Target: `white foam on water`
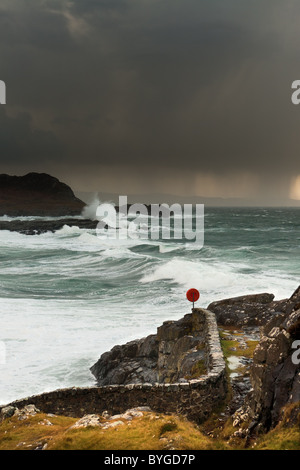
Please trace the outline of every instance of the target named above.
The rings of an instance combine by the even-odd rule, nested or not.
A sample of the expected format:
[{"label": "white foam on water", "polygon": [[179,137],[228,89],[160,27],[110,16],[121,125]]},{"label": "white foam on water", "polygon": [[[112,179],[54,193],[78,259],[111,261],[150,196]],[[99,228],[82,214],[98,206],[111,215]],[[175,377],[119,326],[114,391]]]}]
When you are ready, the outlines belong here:
[{"label": "white foam on water", "polygon": [[[201,296],[196,306],[207,307],[210,302],[234,296],[262,292],[274,293],[276,299],[288,298],[298,286],[299,268],[297,257],[281,250],[274,258],[274,246],[269,253],[261,253],[259,259],[255,254],[256,248],[247,244],[247,238],[237,249],[206,246],[201,250],[193,243],[181,243],[140,239],[106,240],[98,237],[95,230],[81,229],[75,226],[65,226],[54,233],[49,232],[31,236],[9,231],[0,231],[0,244],[3,261],[0,274],[1,312],[0,345],[5,346],[5,360],[0,361],[0,403],[4,404],[14,399],[63,387],[93,385],[95,380],[88,370],[102,353],[114,346],[156,332],[156,328],[165,320],[177,320],[190,310],[191,305],[185,297],[186,289],[193,287],[199,289]],[[138,227],[132,226],[138,235]]]},{"label": "white foam on water", "polygon": [[208,298],[214,298],[211,300],[218,300],[223,298],[267,291],[273,293],[277,299],[285,298],[290,295],[297,286],[297,281],[281,274],[277,272],[270,273],[269,271],[251,274],[244,274],[239,271],[241,267],[238,263],[235,265],[222,262],[212,263],[201,261],[191,261],[178,258],[174,258],[169,261],[149,270],[140,280],[141,283],[150,283],[158,281],[172,281],[185,288],[195,287],[205,294]]},{"label": "white foam on water", "polygon": [[52,221],[68,219],[83,219],[82,215],[77,215],[73,216],[65,214],[67,215],[63,216],[14,216],[10,216],[6,215],[0,216],[0,221],[8,222],[15,221],[33,221],[35,220],[40,221],[38,220],[47,221]]},{"label": "white foam on water", "polygon": [[122,299],[115,298],[111,301],[92,300],[88,302],[83,300],[29,299],[11,299],[1,298],[1,325],[0,340],[6,351],[5,363],[0,364],[0,404],[5,404],[15,399],[60,388],[75,386],[89,386],[95,384],[95,379],[88,369],[99,359],[100,355],[114,346],[156,332],[158,320],[177,319],[181,317],[180,306],[171,304],[162,311],[159,305],[129,305]]}]

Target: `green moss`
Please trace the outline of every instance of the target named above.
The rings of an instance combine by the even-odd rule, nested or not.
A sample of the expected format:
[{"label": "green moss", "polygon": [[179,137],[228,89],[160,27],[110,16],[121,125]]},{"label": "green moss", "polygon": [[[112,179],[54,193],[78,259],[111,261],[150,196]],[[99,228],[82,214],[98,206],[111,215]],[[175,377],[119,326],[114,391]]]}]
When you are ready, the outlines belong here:
[{"label": "green moss", "polygon": [[161,436],[168,432],[170,432],[174,431],[178,429],[177,423],[173,421],[169,421],[165,423],[161,426],[161,427],[159,435]]},{"label": "green moss", "polygon": [[[228,360],[230,356],[238,357],[242,357],[250,359],[253,358],[253,354],[258,342],[244,338],[242,330],[236,330],[221,328],[223,329],[219,329],[220,341],[226,364],[227,368],[227,373],[230,373]],[[245,375],[248,371],[249,367],[248,365],[239,365],[234,371],[241,375]],[[242,347],[239,338],[243,337],[246,347]],[[237,339],[232,339],[232,337],[235,338]],[[230,335],[229,337],[228,332]]]},{"label": "green moss", "polygon": [[191,369],[191,370],[190,374],[186,375],[185,378],[185,379],[190,380],[195,379],[203,375],[207,374],[207,368],[206,368],[204,360],[201,359],[195,363]]}]

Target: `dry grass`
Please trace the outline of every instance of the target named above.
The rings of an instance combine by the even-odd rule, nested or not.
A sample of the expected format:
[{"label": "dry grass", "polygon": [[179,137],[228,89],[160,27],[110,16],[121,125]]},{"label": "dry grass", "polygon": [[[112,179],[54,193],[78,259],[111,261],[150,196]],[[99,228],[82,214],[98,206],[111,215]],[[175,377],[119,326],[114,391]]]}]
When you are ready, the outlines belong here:
[{"label": "dry grass", "polygon": [[[51,416],[40,413],[25,420],[20,420],[16,417],[8,418],[0,424],[0,450],[31,450],[45,446],[47,450],[239,450],[245,448],[245,441],[241,439],[230,439],[235,430],[230,419],[218,430],[218,415],[216,414],[200,427],[180,416],[160,414],[149,412],[140,417],[133,418],[132,421],[121,420],[125,423],[114,428],[91,427],[76,429],[69,429],[78,419],[61,416]],[[247,449],[269,450],[300,450],[300,420],[299,416],[300,404],[287,406],[282,422],[274,429],[268,433],[257,437]],[[50,421],[53,425],[45,425],[46,420]],[[211,436],[206,435],[209,430],[213,431]]]},{"label": "dry grass", "polygon": [[[232,425],[232,419],[224,420],[221,414],[226,403],[217,409],[204,424],[198,426],[180,416],[161,414],[153,412],[144,412],[143,417],[136,417],[129,421],[122,419],[123,424],[113,428],[91,427],[76,429],[69,429],[78,419],[62,416],[51,416],[40,413],[25,420],[20,420],[16,417],[6,419],[0,425],[0,450],[30,450],[43,447],[49,450],[228,450],[246,449],[246,443],[244,439],[232,439],[232,435],[236,430]],[[250,444],[250,449],[273,450],[289,449],[300,450],[300,403],[285,408],[282,420],[278,426],[268,433],[256,437]],[[245,340],[247,347],[240,347],[239,339],[242,335],[242,331],[230,331],[231,339],[225,334],[226,330],[222,329],[220,333],[221,342],[225,359],[232,355],[252,358],[257,342]],[[101,423],[107,422],[101,417]],[[52,425],[46,425],[48,419]],[[230,389],[227,397],[230,399]]]},{"label": "dry grass", "polygon": [[[205,450],[214,448],[214,443],[207,437],[192,423],[182,417],[171,415],[158,414],[149,412],[140,417],[128,422],[124,420],[124,424],[114,428],[104,429],[100,427],[91,427],[76,429],[69,429],[77,419],[60,416],[50,417],[44,414],[38,414],[25,420],[20,421],[15,417],[5,420],[0,427],[0,450],[32,449],[47,444],[47,449],[52,450],[161,450],[165,449],[188,450]],[[54,425],[48,426],[41,424],[46,418]]]},{"label": "dry grass", "polygon": [[296,403],[290,404],[283,409],[283,418],[277,426],[259,439],[255,448],[259,450],[266,450],[270,449],[275,450],[300,450],[300,402]]},{"label": "dry grass", "polygon": [[[31,450],[48,442],[53,439],[58,435],[65,432],[77,419],[61,416],[49,416],[40,412],[39,414],[32,416],[25,420],[19,420],[16,416],[3,421],[0,426],[0,450],[13,450],[17,449],[22,450]],[[51,426],[44,424],[48,419],[52,424]]]}]

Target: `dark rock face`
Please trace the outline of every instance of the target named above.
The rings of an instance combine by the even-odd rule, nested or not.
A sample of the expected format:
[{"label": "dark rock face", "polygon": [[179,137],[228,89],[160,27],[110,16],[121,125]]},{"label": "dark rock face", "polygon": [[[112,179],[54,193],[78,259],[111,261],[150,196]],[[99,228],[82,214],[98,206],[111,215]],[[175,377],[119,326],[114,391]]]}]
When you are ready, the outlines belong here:
[{"label": "dark rock face", "polygon": [[57,179],[47,174],[41,173],[30,173],[24,176],[12,176],[4,174],[0,175],[0,215],[17,216],[30,216],[34,215],[41,216],[56,216],[79,215],[86,204],[77,198],[76,198],[71,188]]},{"label": "dark rock face", "polygon": [[292,403],[300,401],[300,364],[292,358],[295,351],[293,344],[295,340],[300,340],[299,330],[300,316],[300,310],[299,306],[300,298],[300,286],[291,297],[288,302],[284,311],[265,325],[262,329],[261,334],[261,339],[254,352],[253,363],[251,370],[251,378],[253,389],[251,400],[251,407],[254,414],[259,417],[259,421],[264,427],[269,428],[275,425],[279,420],[282,407],[288,403]]},{"label": "dark rock face", "polygon": [[193,314],[188,314],[176,322],[172,321],[165,322],[157,330],[158,352],[159,350],[157,365],[158,381],[163,383],[166,382],[176,382],[192,376],[195,370],[196,364],[205,362],[205,331],[203,317],[194,310]]},{"label": "dark rock face", "polygon": [[121,346],[115,346],[108,352],[104,353],[101,357],[90,369],[93,374],[97,379],[99,385],[121,384],[155,382],[157,381],[156,365],[158,356],[158,345],[155,334],[148,337],[132,341]]},{"label": "dark rock face", "polygon": [[247,397],[245,404],[236,414],[234,418],[238,423],[252,419],[253,428],[268,430],[276,425],[280,420],[283,406],[300,401],[300,351],[296,356],[297,350],[294,341],[300,340],[300,286],[289,299],[283,303],[282,310],[272,317],[261,329],[261,338],[254,352],[252,365],[250,371],[252,390]]},{"label": "dark rock face", "polygon": [[262,294],[248,295],[217,301],[210,304],[207,309],[215,313],[219,325],[230,326],[259,326],[264,325],[272,318],[277,316],[280,312],[285,311],[289,301],[288,299],[278,301],[274,301],[274,294],[263,293]]},{"label": "dark rock face", "polygon": [[197,373],[199,363],[203,365],[206,359],[204,317],[197,311],[186,315],[178,321],[168,321],[158,328],[156,334],[118,346],[113,347],[109,352],[104,353],[96,363],[90,369],[97,380],[98,385],[153,383],[172,383],[180,381],[185,381]]}]

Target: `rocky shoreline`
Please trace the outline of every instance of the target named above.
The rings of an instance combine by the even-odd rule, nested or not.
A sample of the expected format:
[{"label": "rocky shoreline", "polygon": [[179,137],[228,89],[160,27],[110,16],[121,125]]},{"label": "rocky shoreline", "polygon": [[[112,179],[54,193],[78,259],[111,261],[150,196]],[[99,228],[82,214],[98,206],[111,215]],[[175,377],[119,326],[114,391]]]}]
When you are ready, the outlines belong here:
[{"label": "rocky shoreline", "polygon": [[[267,432],[279,423],[285,406],[300,403],[300,361],[293,363],[294,341],[300,340],[300,285],[290,297],[276,302],[273,295],[265,293],[227,299],[209,305],[214,312],[197,308],[177,322],[166,322],[157,330],[157,334],[115,347],[105,354],[90,368],[97,380],[97,386],[86,389],[75,388],[55,391],[17,401],[9,406],[23,406],[34,404],[47,412],[57,412],[71,416],[82,416],[87,413],[94,413],[104,407],[114,413],[119,413],[130,407],[150,405],[154,410],[181,413],[188,409],[188,414],[194,421],[209,415],[201,413],[207,408],[209,395],[214,402],[218,397],[218,389],[226,407],[219,417],[219,424],[231,418],[236,437],[247,438],[256,432]],[[226,401],[225,377],[218,362],[225,354],[231,391],[231,398]],[[203,313],[206,318],[214,318],[219,332],[206,336]],[[239,363],[245,368],[243,373],[231,373],[230,360],[238,349]],[[207,369],[197,370],[195,378],[191,378],[194,364],[202,359]],[[251,357],[247,359],[247,342],[254,341],[254,352]],[[208,351],[214,352],[214,373],[210,372]],[[220,334],[223,352],[214,349]],[[209,350],[203,346],[208,337],[210,344]],[[226,310],[226,318],[221,313],[222,304]],[[299,419],[299,413],[293,417],[293,423]]]},{"label": "rocky shoreline", "polygon": [[[73,388],[57,390],[21,400],[0,407],[0,422],[20,413],[24,407],[35,406],[44,413],[80,418],[91,427],[90,415],[98,423],[98,417],[106,413],[116,415],[124,413],[129,409],[146,406],[155,413],[168,413],[185,416],[193,422],[202,424],[202,430],[209,438],[218,439],[225,431],[226,445],[247,447],[255,445],[258,436],[264,436],[279,426],[293,430],[295,437],[300,423],[300,360],[293,363],[294,342],[300,340],[300,285],[290,298],[275,302],[272,294],[264,293],[227,299],[209,304],[212,310],[196,309],[178,321],[166,322],[157,329],[157,334],[115,347],[101,356],[91,369],[97,380],[97,385],[89,388]],[[190,376],[196,359],[204,360],[207,370],[196,371],[196,379]],[[207,331],[204,318],[211,320],[215,327]],[[222,349],[215,348],[220,337]],[[249,344],[253,344],[253,353],[249,354]],[[204,341],[209,342],[209,348],[203,348]],[[236,359],[236,365],[232,367],[231,359]]]},{"label": "rocky shoreline", "polygon": [[54,232],[61,229],[66,225],[71,227],[76,226],[82,229],[96,229],[98,221],[88,219],[78,218],[71,218],[67,217],[53,220],[36,219],[32,220],[22,220],[0,221],[0,230],[16,231],[23,234],[30,235],[37,235],[48,232]]},{"label": "rocky shoreline", "polygon": [[[112,371],[119,362],[119,370],[103,382],[100,377],[103,373],[103,358],[94,366],[94,372],[98,377],[98,383],[95,387],[61,389],[18,400],[5,406],[21,408],[32,403],[43,412],[78,417],[93,413],[101,413],[105,410],[112,414],[121,413],[132,407],[141,406],[148,406],[156,412],[182,414],[192,421],[199,422],[205,420],[225,398],[227,393],[227,381],[225,365],[219,339],[215,316],[209,311],[202,309],[194,309],[192,314],[187,314],[178,322],[165,322],[158,330],[158,342],[152,337],[115,348],[111,353],[103,356],[108,365],[106,372]],[[153,347],[158,352],[158,356],[151,365],[145,360],[153,351]],[[205,370],[192,369],[205,355]],[[202,346],[205,334],[205,352]],[[145,382],[145,377],[152,382]]]}]

